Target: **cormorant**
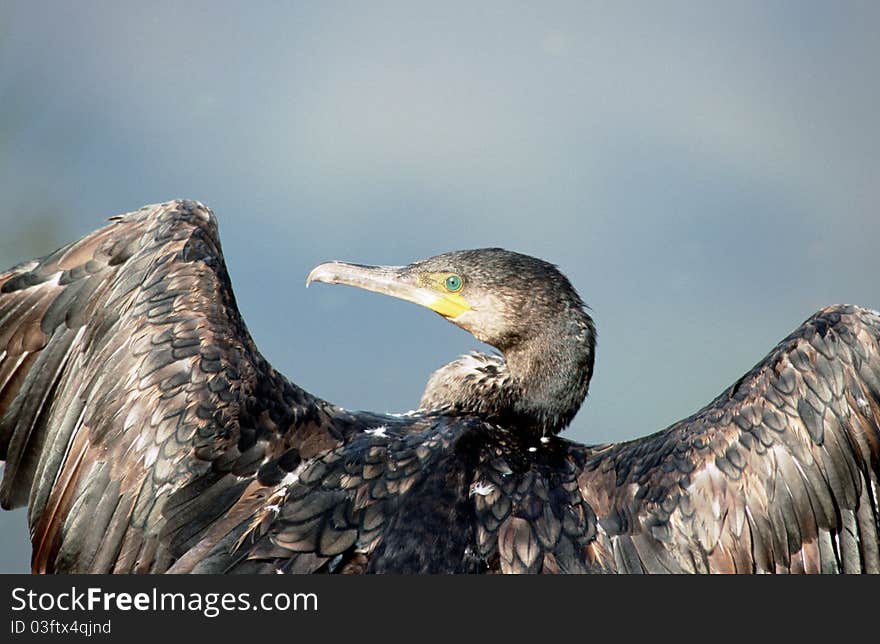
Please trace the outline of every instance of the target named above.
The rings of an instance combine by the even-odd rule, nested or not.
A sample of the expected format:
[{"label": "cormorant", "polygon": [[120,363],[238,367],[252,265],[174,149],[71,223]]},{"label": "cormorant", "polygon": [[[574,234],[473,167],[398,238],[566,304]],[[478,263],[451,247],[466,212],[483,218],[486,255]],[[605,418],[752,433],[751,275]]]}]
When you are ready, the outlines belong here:
[{"label": "cormorant", "polygon": [[4,509],[28,504],[35,572],[468,572],[879,572],[878,489],[880,454],[880,313],[849,305],[821,309],[776,346],[765,359],[700,411],[656,434],[615,445],[585,446],[558,437],[583,402],[592,375],[596,333],[580,297],[556,266],[500,248],[451,252],[402,267],[372,267],[334,262],[315,267],[307,279],[369,289],[428,307],[500,351],[501,355],[470,354],[431,375],[418,411],[400,415],[349,412],[306,393],[273,369],[256,349],[237,310],[212,213],[198,202],[174,201],[113,218],[109,225],[41,259],[25,262],[0,275],[0,458],[6,461],[0,494]]}]

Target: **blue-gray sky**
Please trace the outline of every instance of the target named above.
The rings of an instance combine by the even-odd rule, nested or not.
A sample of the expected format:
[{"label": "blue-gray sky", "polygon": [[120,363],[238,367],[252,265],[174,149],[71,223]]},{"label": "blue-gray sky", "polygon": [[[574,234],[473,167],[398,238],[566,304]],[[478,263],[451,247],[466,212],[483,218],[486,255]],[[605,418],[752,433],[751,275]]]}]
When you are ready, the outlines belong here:
[{"label": "blue-gray sky", "polygon": [[[260,348],[276,367],[309,391],[349,408],[396,412],[414,407],[430,371],[477,344],[470,336],[418,307],[341,287],[302,288],[309,268],[328,259],[397,264],[456,248],[500,246],[540,256],[561,266],[593,309],[600,336],[592,393],[567,435],[587,443],[620,440],[655,431],[699,408],[735,380],[816,308],[838,301],[880,307],[876,245],[880,235],[880,80],[880,4],[871,2],[482,2],[223,3],[45,2],[6,0],[0,8],[0,261],[8,266],[93,230],[108,216],[175,197],[196,198],[214,208],[239,305]],[[0,514],[0,534],[15,544],[0,549],[0,571],[28,569],[23,514]]]}]

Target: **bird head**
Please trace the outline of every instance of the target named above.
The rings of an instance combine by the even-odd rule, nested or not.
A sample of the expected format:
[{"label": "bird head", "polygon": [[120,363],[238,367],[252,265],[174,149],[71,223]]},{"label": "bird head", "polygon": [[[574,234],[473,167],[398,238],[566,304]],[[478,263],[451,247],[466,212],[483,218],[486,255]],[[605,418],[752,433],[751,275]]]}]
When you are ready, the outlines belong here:
[{"label": "bird head", "polygon": [[542,327],[571,307],[583,308],[583,303],[567,279],[554,265],[536,258],[498,248],[449,252],[401,266],[369,266],[335,261],[318,265],[308,274],[307,283],[316,282],[348,285],[387,295],[418,304],[432,310],[470,333],[479,340],[504,351],[540,332]]}]

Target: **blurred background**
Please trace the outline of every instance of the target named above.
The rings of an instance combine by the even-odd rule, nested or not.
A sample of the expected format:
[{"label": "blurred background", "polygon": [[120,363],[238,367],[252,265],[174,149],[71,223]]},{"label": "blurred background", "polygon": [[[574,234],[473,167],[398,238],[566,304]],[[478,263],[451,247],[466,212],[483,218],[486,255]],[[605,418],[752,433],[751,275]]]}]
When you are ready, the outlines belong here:
[{"label": "blurred background", "polygon": [[[566,435],[583,442],[617,441],[653,432],[698,409],[745,372],[806,317],[825,304],[847,302],[880,308],[877,247],[880,236],[880,76],[880,2],[362,2],[346,3],[50,2],[2,0],[0,9],[0,266],[39,256],[104,224],[106,217],[181,196],[200,200],[214,208],[240,308],[261,350],[276,367],[307,390],[348,408],[399,412],[415,407],[431,370],[478,345],[470,336],[422,308],[351,289],[303,285],[310,267],[330,259],[396,264],[454,249],[499,245],[557,262],[591,306],[600,332],[596,372],[589,398]],[[30,553],[23,511],[0,513],[0,572],[27,571]]]}]

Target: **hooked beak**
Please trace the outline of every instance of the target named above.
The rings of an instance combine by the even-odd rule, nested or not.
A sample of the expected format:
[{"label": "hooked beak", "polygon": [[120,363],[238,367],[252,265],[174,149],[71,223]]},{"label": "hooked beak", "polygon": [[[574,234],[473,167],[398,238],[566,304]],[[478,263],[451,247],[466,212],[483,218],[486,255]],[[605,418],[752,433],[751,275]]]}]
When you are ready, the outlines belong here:
[{"label": "hooked beak", "polygon": [[321,282],[329,284],[341,284],[359,288],[390,296],[426,307],[451,320],[471,308],[459,294],[445,294],[436,290],[412,273],[407,271],[405,266],[368,266],[335,261],[321,264],[311,271],[306,280],[306,286],[313,282]]}]

